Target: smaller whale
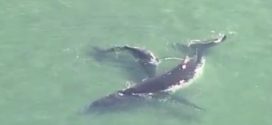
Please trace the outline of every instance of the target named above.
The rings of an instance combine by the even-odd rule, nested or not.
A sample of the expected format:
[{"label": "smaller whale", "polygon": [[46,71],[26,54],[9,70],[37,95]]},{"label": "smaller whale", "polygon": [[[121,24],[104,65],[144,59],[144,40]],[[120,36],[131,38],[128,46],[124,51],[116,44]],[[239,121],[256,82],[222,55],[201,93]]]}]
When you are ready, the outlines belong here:
[{"label": "smaller whale", "polygon": [[99,53],[103,53],[103,54],[115,52],[120,52],[125,51],[132,55],[141,66],[145,72],[148,76],[148,77],[152,77],[155,76],[157,67],[159,65],[160,61],[152,52],[146,49],[141,48],[137,47],[134,47],[126,45],[124,46],[118,46],[106,49],[97,48],[97,47],[95,48],[98,54]]}]

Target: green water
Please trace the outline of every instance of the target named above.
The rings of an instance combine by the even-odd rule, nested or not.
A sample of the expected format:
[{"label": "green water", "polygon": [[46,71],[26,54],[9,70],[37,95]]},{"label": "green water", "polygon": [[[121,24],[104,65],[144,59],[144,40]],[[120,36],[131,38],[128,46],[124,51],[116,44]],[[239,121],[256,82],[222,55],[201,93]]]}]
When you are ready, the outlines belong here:
[{"label": "green water", "polygon": [[[7,125],[146,125],[244,125],[272,125],[272,107],[271,86],[272,38],[271,30],[272,22],[272,1],[264,0],[245,0],[241,1],[233,0],[222,1],[214,0],[133,0],[76,0],[0,0],[0,125]],[[169,44],[176,42],[186,43],[187,40],[208,38],[218,33],[224,33],[228,35],[227,42],[213,49],[209,54],[203,75],[189,87],[175,94],[184,96],[191,101],[205,109],[205,111],[199,111],[176,104],[167,104],[157,107],[141,107],[133,110],[90,116],[79,115],[79,111],[90,102],[111,92],[125,87],[125,82],[130,80],[121,66],[117,66],[110,63],[100,63],[92,59],[87,53],[92,46],[109,46],[128,44],[148,48],[161,57],[169,56],[184,57],[180,53],[172,49]],[[169,61],[162,64],[159,70],[162,74],[178,62]]]}]

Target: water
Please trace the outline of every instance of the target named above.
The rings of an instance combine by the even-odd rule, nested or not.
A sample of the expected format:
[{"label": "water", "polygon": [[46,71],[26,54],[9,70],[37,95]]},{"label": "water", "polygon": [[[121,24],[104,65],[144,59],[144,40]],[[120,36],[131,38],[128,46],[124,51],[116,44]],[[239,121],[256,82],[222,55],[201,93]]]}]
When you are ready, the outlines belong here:
[{"label": "water", "polygon": [[[246,0],[242,1],[232,0],[225,1],[207,0],[196,1],[182,0],[171,0],[165,1],[159,0],[142,0],[132,1],[118,0],[112,1],[102,0],[98,1],[92,0],[79,0],[75,1],[69,0],[0,0],[0,96],[0,125],[7,125],[49,125],[53,124],[62,125],[103,125],[107,124],[116,125],[136,124],[149,125],[178,125],[182,124],[193,125],[240,125],[244,124],[249,125],[272,125],[272,119],[271,77],[272,47],[271,23],[272,16],[271,1],[259,0]],[[99,63],[92,59],[88,53],[91,47],[95,45],[108,47],[127,44],[148,48],[161,57],[172,56],[181,57],[185,55],[172,49],[170,44],[177,42],[185,43],[191,39],[206,39],[218,33],[224,33],[228,35],[227,42],[213,49],[209,54],[203,75],[189,87],[176,93],[185,97],[196,104],[206,109],[204,112],[176,104],[159,104],[159,106],[145,106],[132,110],[98,115],[82,116],[78,112],[91,101],[117,90],[125,87],[125,82],[130,80],[128,73],[121,65],[110,63]],[[175,65],[178,61],[167,61],[161,64],[159,72],[164,72]]]}]

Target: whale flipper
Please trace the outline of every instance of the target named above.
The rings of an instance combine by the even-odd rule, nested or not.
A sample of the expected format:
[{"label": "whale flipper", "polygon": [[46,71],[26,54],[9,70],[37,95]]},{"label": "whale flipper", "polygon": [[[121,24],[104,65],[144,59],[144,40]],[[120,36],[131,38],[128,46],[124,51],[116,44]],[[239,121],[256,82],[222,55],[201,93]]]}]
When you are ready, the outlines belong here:
[{"label": "whale flipper", "polygon": [[168,102],[172,102],[182,104],[190,107],[193,108],[200,110],[205,110],[205,109],[191,102],[187,99],[182,96],[172,95],[170,93],[166,92],[161,92],[159,93],[158,93],[152,96],[154,99],[161,100]]},{"label": "whale flipper", "polygon": [[170,100],[171,100],[175,102],[179,102],[178,103],[186,105],[199,110],[205,111],[205,109],[191,102],[187,99],[181,96],[176,96],[172,95],[171,97],[170,95]]}]

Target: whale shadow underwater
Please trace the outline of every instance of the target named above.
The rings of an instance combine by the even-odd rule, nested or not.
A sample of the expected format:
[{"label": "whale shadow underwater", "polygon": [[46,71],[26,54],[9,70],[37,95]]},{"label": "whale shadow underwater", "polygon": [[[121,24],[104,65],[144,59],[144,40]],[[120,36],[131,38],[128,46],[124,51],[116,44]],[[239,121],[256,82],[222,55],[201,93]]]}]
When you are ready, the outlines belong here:
[{"label": "whale shadow underwater", "polygon": [[222,34],[219,34],[218,38],[214,38],[202,41],[194,41],[186,45],[181,44],[177,44],[179,49],[185,49],[189,52],[182,61],[175,67],[169,71],[164,73],[160,75],[156,75],[156,69],[161,60],[154,56],[152,52],[148,50],[136,47],[125,46],[121,46],[113,47],[108,49],[94,48],[96,58],[103,58],[102,54],[103,55],[114,52],[119,51],[124,51],[128,52],[135,58],[137,63],[141,66],[142,71],[146,74],[148,78],[137,83],[136,84],[120,90],[101,98],[94,101],[89,105],[87,107],[84,112],[88,114],[94,112],[108,112],[124,110],[128,110],[132,108],[140,107],[146,105],[155,104],[159,102],[163,102],[167,101],[176,102],[180,104],[188,106],[195,109],[202,110],[206,110],[202,108],[182,97],[173,95],[174,92],[191,84],[193,79],[197,78],[201,72],[204,66],[205,62],[205,54],[210,48],[215,46],[222,42],[226,40],[226,35]]}]

